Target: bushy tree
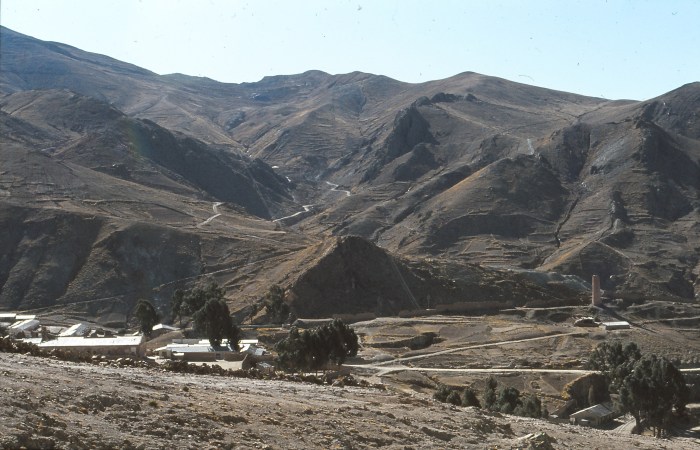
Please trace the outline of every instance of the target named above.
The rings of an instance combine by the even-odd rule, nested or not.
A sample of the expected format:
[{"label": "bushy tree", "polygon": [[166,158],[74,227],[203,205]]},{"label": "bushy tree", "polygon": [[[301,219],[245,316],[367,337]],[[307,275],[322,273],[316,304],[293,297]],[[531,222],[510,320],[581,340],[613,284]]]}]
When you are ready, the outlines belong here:
[{"label": "bushy tree", "polygon": [[463,392],[461,398],[462,406],[471,406],[479,408],[482,406],[476,395],[476,392],[470,387],[466,387]]},{"label": "bushy tree", "polygon": [[180,328],[182,328],[182,320],[184,304],[185,297],[185,293],[182,289],[177,289],[174,293],[171,302],[171,312],[173,319],[179,320]]},{"label": "bushy tree", "polygon": [[142,299],[136,303],[133,314],[136,319],[138,320],[140,329],[145,335],[150,336],[153,326],[158,323],[158,315],[153,305],[148,300]]},{"label": "bushy tree", "polygon": [[202,333],[208,338],[211,346],[219,346],[224,338],[228,339],[231,348],[237,351],[240,329],[231,316],[229,309],[224,299],[225,291],[215,283],[211,283],[204,288],[195,288],[186,291],[176,290],[171,301],[171,309],[174,318],[178,318],[182,327],[182,316],[191,316],[196,331]]},{"label": "bushy tree", "polygon": [[494,409],[497,402],[497,397],[496,393],[497,381],[493,376],[489,376],[487,380],[485,389],[483,395],[483,407],[490,410]]},{"label": "bushy tree", "polygon": [[546,414],[539,398],[533,394],[526,394],[522,396],[519,390],[513,387],[502,387],[497,390],[497,381],[492,376],[487,381],[486,386],[482,400],[484,408],[494,411],[498,411],[507,414],[512,414],[522,416],[539,418]]},{"label": "bushy tree", "polygon": [[453,389],[445,385],[441,384],[440,384],[437,389],[433,395],[433,398],[441,402],[447,402],[447,398],[453,391]]},{"label": "bushy tree", "polygon": [[503,413],[509,414],[513,414],[516,408],[521,405],[520,396],[519,390],[513,387],[503,387],[498,391],[497,400],[497,406],[499,411]]},{"label": "bushy tree", "polygon": [[272,322],[281,323],[288,318],[290,312],[289,307],[284,301],[284,290],[278,285],[272,285],[265,295],[262,303],[266,313]]},{"label": "bushy tree", "polygon": [[604,342],[598,345],[589,358],[587,366],[590,369],[599,371],[605,376],[612,391],[617,391],[619,388],[619,384],[629,373],[634,365],[641,357],[641,352],[635,343],[631,342],[624,346],[618,341],[613,342]]},{"label": "bushy tree", "polygon": [[539,418],[544,415],[542,405],[540,400],[536,395],[527,394],[520,398],[520,404],[514,410],[515,415],[528,417]]},{"label": "bushy tree", "polygon": [[446,386],[441,384],[433,395],[433,398],[439,401],[449,403],[458,406],[469,406],[482,407],[473,389],[469,387],[464,388],[461,392],[458,388]]},{"label": "bushy tree", "polygon": [[224,338],[228,339],[232,349],[237,350],[240,331],[230,314],[229,309],[225,302],[221,299],[214,298],[206,301],[203,307],[196,311],[193,315],[193,319],[196,330],[203,331],[212,346],[219,346]]},{"label": "bushy tree", "polygon": [[674,406],[679,413],[684,410],[688,400],[689,392],[682,374],[674,365],[664,358],[651,355],[643,357],[636,362],[627,376],[622,380],[620,388],[620,401],[625,410],[629,412],[635,419],[637,432],[641,432],[647,426],[651,428],[657,437],[661,437],[662,433],[669,430]]},{"label": "bushy tree", "polygon": [[611,392],[619,393],[620,407],[635,418],[637,432],[641,433],[646,426],[652,428],[657,438],[670,428],[674,406],[677,412],[682,412],[688,400],[689,392],[682,374],[673,364],[664,358],[653,355],[642,356],[636,344],[632,343],[623,346],[618,342],[599,344],[589,359],[588,367],[599,371],[607,377]]},{"label": "bushy tree", "polygon": [[279,365],[287,370],[311,370],[316,371],[323,368],[330,361],[339,364],[343,363],[347,357],[356,355],[359,348],[359,342],[354,330],[346,325],[341,320],[337,319],[330,323],[313,329],[300,331],[295,326],[291,329],[288,336],[277,344],[278,360]]}]

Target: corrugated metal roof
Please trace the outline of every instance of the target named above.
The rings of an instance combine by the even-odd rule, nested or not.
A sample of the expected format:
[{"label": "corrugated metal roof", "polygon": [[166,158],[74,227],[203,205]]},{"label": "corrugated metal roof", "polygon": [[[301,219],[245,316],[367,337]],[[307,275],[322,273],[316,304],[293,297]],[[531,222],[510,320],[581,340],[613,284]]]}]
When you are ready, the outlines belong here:
[{"label": "corrugated metal roof", "polygon": [[614,413],[614,411],[610,408],[604,404],[599,404],[580,410],[570,415],[570,416],[575,418],[580,416],[593,417],[603,417]]},{"label": "corrugated metal roof", "polygon": [[28,319],[20,322],[17,322],[10,326],[10,330],[12,331],[16,331],[25,330],[31,329],[40,325],[40,321],[33,319]]}]

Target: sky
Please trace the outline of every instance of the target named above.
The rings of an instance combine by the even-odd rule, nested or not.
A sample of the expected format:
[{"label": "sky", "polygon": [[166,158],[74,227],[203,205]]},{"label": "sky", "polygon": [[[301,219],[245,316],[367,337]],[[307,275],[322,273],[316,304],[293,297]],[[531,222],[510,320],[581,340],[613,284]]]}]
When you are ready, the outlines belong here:
[{"label": "sky", "polygon": [[334,74],[363,71],[414,83],[445,78],[468,70],[532,85],[610,99],[649,99],[700,78],[700,0],[531,0],[527,1],[471,0],[319,0],[279,1],[249,0],[1,0],[0,5],[0,25],[42,40],[56,41],[125,61],[161,74],[180,73],[234,83],[259,81],[264,76],[294,74],[314,69]]}]

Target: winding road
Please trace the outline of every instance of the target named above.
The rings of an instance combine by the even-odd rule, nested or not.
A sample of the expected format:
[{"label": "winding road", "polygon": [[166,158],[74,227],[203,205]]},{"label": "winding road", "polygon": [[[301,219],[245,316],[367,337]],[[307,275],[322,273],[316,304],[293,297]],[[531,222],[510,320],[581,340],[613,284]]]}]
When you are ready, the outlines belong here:
[{"label": "winding road", "polygon": [[350,191],[337,189],[339,186],[340,185],[336,184],[326,181],[325,183],[330,186],[331,186],[331,191],[340,192],[345,193],[347,197],[350,197],[352,195]]},{"label": "winding road", "polygon": [[222,205],[224,203],[222,202],[214,202],[212,207],[214,214],[202,222],[197,225],[197,228],[200,228],[208,224],[214,219],[220,216],[221,214],[220,212],[219,214],[218,206]]}]

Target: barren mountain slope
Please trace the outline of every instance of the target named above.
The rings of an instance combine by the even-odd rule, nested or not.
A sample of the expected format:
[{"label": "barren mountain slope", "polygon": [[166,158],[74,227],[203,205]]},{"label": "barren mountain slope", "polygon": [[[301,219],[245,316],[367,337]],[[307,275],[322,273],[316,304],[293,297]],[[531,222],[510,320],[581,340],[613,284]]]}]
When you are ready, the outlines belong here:
[{"label": "barren mountain slope", "polygon": [[[3,164],[2,192],[5,207],[30,207],[26,215],[71,214],[118,222],[115,228],[165,227],[202,239],[201,260],[214,260],[220,282],[229,286],[230,301],[241,308],[276,281],[288,289],[293,283],[313,298],[327,296],[332,287],[322,279],[338,269],[300,249],[334,235],[358,235],[411,262],[430,257],[441,267],[462,267],[449,273],[458,285],[473,264],[571,274],[587,280],[597,272],[609,296],[638,300],[650,298],[691,301],[700,293],[700,203],[700,84],[692,83],[648,102],[610,101],[534,87],[468,72],[443,80],[414,85],[359,72],[336,76],[313,70],[299,75],[268,77],[256,83],[228,84],[182,75],[158,75],[125,63],[60,44],[40,41],[2,27],[0,74]],[[18,257],[3,257],[5,279],[29,280],[33,265],[17,265]],[[30,241],[34,254],[41,254],[53,231],[47,228]],[[11,285],[15,305],[31,292],[25,280]],[[276,261],[240,271],[226,266],[233,261]],[[7,227],[27,227],[14,210],[4,216]],[[140,283],[137,271],[121,270],[121,284]],[[347,259],[361,265],[364,244],[353,248]],[[412,302],[407,292],[397,295],[395,311]],[[392,276],[384,290],[406,292]],[[6,243],[10,255],[23,238],[18,234]],[[68,239],[91,241],[94,231]],[[384,260],[378,249],[371,248],[370,257]],[[176,281],[173,274],[158,279],[158,283]],[[375,299],[365,306],[382,311]]]}]

